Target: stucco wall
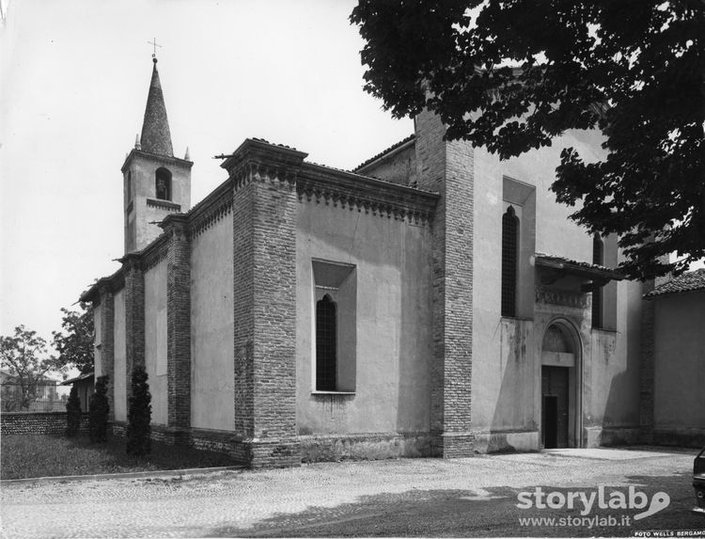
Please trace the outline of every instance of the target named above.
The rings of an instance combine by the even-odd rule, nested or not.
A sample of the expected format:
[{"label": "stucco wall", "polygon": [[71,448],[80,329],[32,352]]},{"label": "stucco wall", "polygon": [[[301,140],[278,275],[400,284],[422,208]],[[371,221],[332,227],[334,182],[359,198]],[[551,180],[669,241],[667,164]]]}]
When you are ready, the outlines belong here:
[{"label": "stucco wall", "polygon": [[115,419],[119,421],[127,421],[126,384],[126,346],[125,317],[125,301],[124,290],[120,290],[114,296],[114,375],[110,381],[114,385],[115,395],[114,403],[115,411]]},{"label": "stucco wall", "polygon": [[405,185],[413,185],[416,181],[416,156],[414,143],[403,149],[392,153],[392,154],[376,161],[359,170],[360,174],[377,178],[394,183]]},{"label": "stucco wall", "polygon": [[233,228],[232,213],[230,212],[192,239],[191,276],[192,280],[191,299],[191,321],[192,325],[191,344],[192,349],[191,412],[191,425],[196,428],[230,430],[234,429],[234,367],[233,250]]},{"label": "stucco wall", "polygon": [[705,435],[705,292],[689,292],[658,297],[652,300],[655,304],[655,403],[655,430],[680,431],[694,429]]},{"label": "stucco wall", "polygon": [[591,361],[586,364],[586,397],[584,411],[586,418],[586,424],[606,428],[636,428],[639,424],[639,370],[641,322],[640,311],[642,290],[640,283],[623,281],[617,284],[617,302],[616,331],[593,329],[591,335]]},{"label": "stucco wall", "polygon": [[167,259],[162,259],[159,263],[145,272],[145,362],[152,399],[152,424],[166,425],[168,421],[167,343]]},{"label": "stucco wall", "polygon": [[[297,425],[300,434],[330,434],[428,431],[430,408],[429,362],[432,357],[431,315],[430,232],[426,227],[412,226],[405,222],[316,202],[302,202],[299,207],[297,226]],[[331,395],[313,394],[314,279],[312,273],[313,258],[354,265],[357,279],[357,303],[356,386],[354,395]]]},{"label": "stucco wall", "polygon": [[[638,349],[640,286],[633,283],[610,284],[604,304],[614,313],[607,317],[618,332],[591,332],[589,300],[586,294],[580,308],[565,309],[561,306],[543,305],[541,314],[536,313],[535,288],[539,281],[531,256],[536,252],[592,263],[592,237],[568,218],[575,209],[557,203],[550,189],[563,147],[574,146],[588,162],[602,156],[598,134],[586,132],[569,132],[555,141],[554,145],[502,162],[482,149],[475,149],[474,262],[473,372],[472,423],[474,432],[492,432],[505,430],[528,431],[540,429],[541,413],[541,346],[543,333],[553,317],[568,315],[573,326],[579,330],[583,363],[583,414],[587,422],[622,426],[638,424]],[[534,191],[522,205],[517,319],[510,322],[501,320],[501,223],[508,196],[505,177],[524,185],[527,193]],[[617,260],[615,241],[605,241],[605,263],[613,265]],[[526,230],[527,221],[533,230]]]}]

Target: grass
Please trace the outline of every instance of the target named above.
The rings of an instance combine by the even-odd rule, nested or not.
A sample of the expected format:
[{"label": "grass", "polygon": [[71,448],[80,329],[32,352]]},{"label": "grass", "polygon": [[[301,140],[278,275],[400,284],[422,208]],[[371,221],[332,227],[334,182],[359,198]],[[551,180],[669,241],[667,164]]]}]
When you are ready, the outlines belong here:
[{"label": "grass", "polygon": [[125,450],[126,440],[121,438],[113,438],[103,444],[91,444],[88,437],[84,435],[71,439],[59,436],[41,435],[3,435],[0,440],[1,456],[0,479],[12,479],[72,475],[87,475],[222,466],[230,466],[236,464],[226,455],[211,452],[199,451],[192,448],[170,446],[162,443],[152,442],[152,454],[143,458],[127,455]]}]

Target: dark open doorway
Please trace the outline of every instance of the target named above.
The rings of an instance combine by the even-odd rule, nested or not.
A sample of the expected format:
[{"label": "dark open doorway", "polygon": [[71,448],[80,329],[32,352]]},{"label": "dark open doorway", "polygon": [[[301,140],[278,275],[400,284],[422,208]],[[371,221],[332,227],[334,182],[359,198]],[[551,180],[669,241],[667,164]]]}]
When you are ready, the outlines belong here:
[{"label": "dark open doorway", "polygon": [[542,443],[544,448],[559,448],[568,447],[569,443],[569,369],[564,367],[542,366]]}]

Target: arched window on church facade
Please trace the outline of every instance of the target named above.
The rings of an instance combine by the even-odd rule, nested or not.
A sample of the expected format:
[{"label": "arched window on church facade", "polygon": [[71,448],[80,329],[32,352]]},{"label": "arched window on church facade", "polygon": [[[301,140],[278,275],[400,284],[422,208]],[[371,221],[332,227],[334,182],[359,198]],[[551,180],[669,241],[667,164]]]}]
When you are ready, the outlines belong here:
[{"label": "arched window on church facade", "polygon": [[157,169],[155,175],[155,191],[157,199],[166,200],[172,200],[172,173],[167,169],[163,167]]},{"label": "arched window on church facade", "polygon": [[[602,328],[603,326],[602,306],[603,302],[603,290],[601,286],[600,288],[593,289],[592,294],[592,328]],[[594,264],[600,265],[604,265],[604,243],[598,234],[593,237],[593,255],[592,260]]]},{"label": "arched window on church facade", "polygon": [[517,269],[519,238],[519,220],[513,207],[510,205],[502,218],[502,253],[501,276],[501,315],[507,317],[512,317],[516,316],[517,281]]},{"label": "arched window on church facade", "polygon": [[323,298],[316,303],[316,391],[336,391],[337,351],[337,305],[327,293]]}]

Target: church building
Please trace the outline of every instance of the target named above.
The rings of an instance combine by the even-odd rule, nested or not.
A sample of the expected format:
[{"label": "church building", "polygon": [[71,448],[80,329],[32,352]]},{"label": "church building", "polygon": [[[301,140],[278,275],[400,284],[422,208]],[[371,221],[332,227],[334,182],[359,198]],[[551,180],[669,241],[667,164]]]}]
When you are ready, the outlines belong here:
[{"label": "church building", "polygon": [[81,298],[93,304],[96,333],[96,376],[108,375],[113,432],[120,434],[126,426],[132,367],[144,364],[152,396],[152,435],[157,439],[230,453],[235,460],[254,466],[287,466],[305,461],[404,456],[465,457],[476,453],[636,442],[654,423],[644,396],[654,392],[653,380],[641,375],[643,284],[626,280],[614,269],[621,260],[615,237],[592,237],[568,218],[571,209],[558,204],[550,190],[562,147],[573,146],[588,159],[603,156],[598,133],[570,131],[545,148],[505,161],[465,141],[445,141],[440,118],[426,111],[414,119],[414,134],[349,172],[309,162],[305,151],[249,138],[221,163],[228,178],[201,201],[191,206],[191,160],[175,157],[155,58],[142,131],[123,165],[125,253],[115,274],[98,280]]}]

